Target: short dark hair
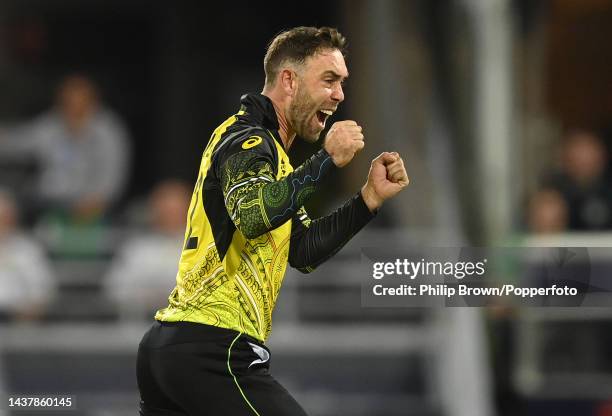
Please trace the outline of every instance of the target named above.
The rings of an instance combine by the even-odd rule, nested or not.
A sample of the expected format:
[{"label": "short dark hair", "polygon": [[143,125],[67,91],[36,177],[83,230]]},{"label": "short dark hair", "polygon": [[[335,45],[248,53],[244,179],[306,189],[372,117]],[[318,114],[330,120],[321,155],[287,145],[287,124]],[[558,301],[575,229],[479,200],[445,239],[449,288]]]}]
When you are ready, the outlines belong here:
[{"label": "short dark hair", "polygon": [[289,61],[299,64],[303,64],[307,58],[314,55],[324,49],[338,49],[345,57],[346,53],[346,39],[337,29],[328,27],[305,27],[296,27],[278,34],[269,44],[264,60],[264,69],[266,77],[266,85],[271,84],[277,77],[280,65],[285,61]]}]

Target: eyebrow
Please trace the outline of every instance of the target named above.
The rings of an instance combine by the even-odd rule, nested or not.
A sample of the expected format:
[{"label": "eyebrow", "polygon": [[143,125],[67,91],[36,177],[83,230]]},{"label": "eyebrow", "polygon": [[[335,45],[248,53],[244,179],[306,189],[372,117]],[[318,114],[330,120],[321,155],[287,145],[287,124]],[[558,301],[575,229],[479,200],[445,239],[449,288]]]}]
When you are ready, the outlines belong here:
[{"label": "eyebrow", "polygon": [[323,76],[328,76],[330,75],[336,79],[340,79],[345,80],[348,78],[348,74],[346,77],[344,77],[334,71],[330,70],[326,70],[323,74]]}]

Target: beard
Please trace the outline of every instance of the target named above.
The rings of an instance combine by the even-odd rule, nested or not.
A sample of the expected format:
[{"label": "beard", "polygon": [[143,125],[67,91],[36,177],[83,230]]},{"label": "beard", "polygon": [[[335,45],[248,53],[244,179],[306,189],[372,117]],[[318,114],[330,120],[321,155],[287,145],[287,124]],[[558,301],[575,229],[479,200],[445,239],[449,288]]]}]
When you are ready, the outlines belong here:
[{"label": "beard", "polygon": [[309,143],[314,143],[318,141],[320,134],[323,129],[317,125],[315,126],[313,122],[313,118],[316,118],[318,107],[309,94],[305,90],[305,88],[298,88],[298,89],[294,98],[288,109],[288,119],[297,135]]}]

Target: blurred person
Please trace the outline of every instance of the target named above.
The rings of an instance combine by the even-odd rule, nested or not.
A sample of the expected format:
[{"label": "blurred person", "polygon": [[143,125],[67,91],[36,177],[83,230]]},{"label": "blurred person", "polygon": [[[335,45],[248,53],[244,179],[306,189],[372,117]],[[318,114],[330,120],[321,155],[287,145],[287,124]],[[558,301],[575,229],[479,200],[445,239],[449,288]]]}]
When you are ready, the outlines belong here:
[{"label": "blurred person", "polygon": [[186,184],[171,179],[156,185],[149,198],[150,223],[147,230],[132,237],[121,247],[112,263],[105,282],[107,294],[119,307],[123,319],[141,319],[152,314],[154,310],[162,306],[173,286],[172,281],[167,277],[176,273],[176,260],[182,249],[185,225],[185,220],[191,194]]},{"label": "blurred person", "polygon": [[270,351],[264,344],[270,333],[272,313],[288,263],[302,272],[309,272],[332,256],[353,236],[372,219],[385,200],[399,193],[409,182],[402,160],[397,153],[385,152],[373,160],[365,185],[341,207],[330,215],[314,220],[308,217],[303,204],[320,189],[322,180],[338,168],[345,167],[364,146],[363,130],[355,121],[340,121],[333,124],[321,149],[294,170],[286,153],[297,136],[312,143],[317,141],[328,119],[344,99],[342,84],[349,74],[344,61],[345,39],[335,28],[298,27],[279,34],[269,45],[264,61],[266,80],[262,93],[243,95],[239,113],[230,117],[215,130],[204,152],[197,181],[190,204],[184,244],[174,289],[169,298],[169,306],[156,314],[157,323],[146,333],[139,347],[137,369],[142,415],[305,415],[304,410],[269,373]]},{"label": "blurred person", "polygon": [[603,230],[612,228],[612,182],[607,168],[608,158],[606,147],[600,137],[591,132],[583,131],[573,131],[566,136],[561,149],[561,171],[552,177],[549,185],[560,193],[565,200],[568,212],[568,229],[584,231],[595,230]]},{"label": "blurred person", "polygon": [[553,189],[541,189],[530,198],[528,209],[528,217],[527,219],[529,231],[536,234],[551,234],[563,232],[567,230],[568,220],[568,209],[566,201],[560,193]]},{"label": "blurred person", "polygon": [[128,136],[124,125],[113,112],[101,105],[97,88],[91,79],[76,73],[65,78],[58,88],[54,107],[34,120],[0,132],[0,157],[16,158],[33,155],[41,167],[35,187],[26,198],[34,217],[46,212],[56,212],[78,222],[88,222],[101,218],[117,200],[126,183],[129,165],[129,149]]},{"label": "blurred person", "polygon": [[44,314],[46,306],[53,299],[55,290],[54,278],[45,254],[39,244],[18,229],[18,210],[15,200],[9,192],[0,189],[0,320],[30,320],[39,318]]},{"label": "blurred person", "polygon": [[[493,370],[495,399],[501,415],[511,415],[520,414],[520,400],[515,388],[513,377],[516,365],[516,342],[517,338],[516,324],[520,310],[510,297],[491,297],[486,310],[489,320],[491,365]],[[542,188],[528,198],[524,212],[526,227],[507,241],[503,241],[502,246],[524,246],[526,237],[539,236],[546,236],[567,231],[568,211],[566,201],[556,189]],[[504,285],[549,287],[557,281],[544,282],[545,274],[539,266],[534,267],[516,251],[510,250],[499,257],[499,262],[493,275],[494,285],[500,287]],[[533,254],[536,250],[528,250]]]}]

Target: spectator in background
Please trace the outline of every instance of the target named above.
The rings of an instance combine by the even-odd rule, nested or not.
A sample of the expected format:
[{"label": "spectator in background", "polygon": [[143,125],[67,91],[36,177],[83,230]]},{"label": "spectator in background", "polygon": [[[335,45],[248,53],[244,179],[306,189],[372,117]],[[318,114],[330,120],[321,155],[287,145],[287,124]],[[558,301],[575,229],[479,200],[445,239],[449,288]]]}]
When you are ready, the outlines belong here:
[{"label": "spectator in background", "polygon": [[563,232],[567,229],[568,219],[568,208],[565,200],[559,192],[553,189],[542,189],[532,196],[529,202],[528,211],[528,216],[527,221],[530,232],[537,234],[551,234]]},{"label": "spectator in background", "polygon": [[585,131],[574,131],[567,135],[562,147],[561,162],[561,172],[554,176],[549,185],[559,192],[567,204],[568,226],[569,230],[591,231],[612,229],[612,184],[607,167],[608,157],[605,145],[599,137],[593,133]]},{"label": "spectator in background", "polygon": [[174,286],[172,278],[177,272],[177,260],[182,249],[187,212],[191,195],[188,187],[182,182],[170,180],[161,183],[155,187],[149,199],[150,223],[147,231],[128,240],[117,254],[106,279],[107,294],[119,307],[122,317],[131,318],[151,318],[155,311],[166,303],[168,294]]},{"label": "spectator in background", "polygon": [[67,215],[69,219],[80,223],[94,221],[104,216],[116,201],[124,187],[128,175],[129,151],[128,137],[125,128],[117,116],[100,104],[97,89],[93,82],[84,75],[72,75],[64,79],[58,89],[54,108],[36,119],[0,133],[0,157],[16,158],[31,155],[36,158],[40,166],[40,172],[35,188],[26,199],[35,216],[49,211]]},{"label": "spectator in background", "polygon": [[0,319],[34,319],[43,315],[47,305],[54,296],[55,286],[53,277],[46,257],[40,246],[33,240],[19,231],[17,206],[13,197],[6,191],[0,189]]}]

